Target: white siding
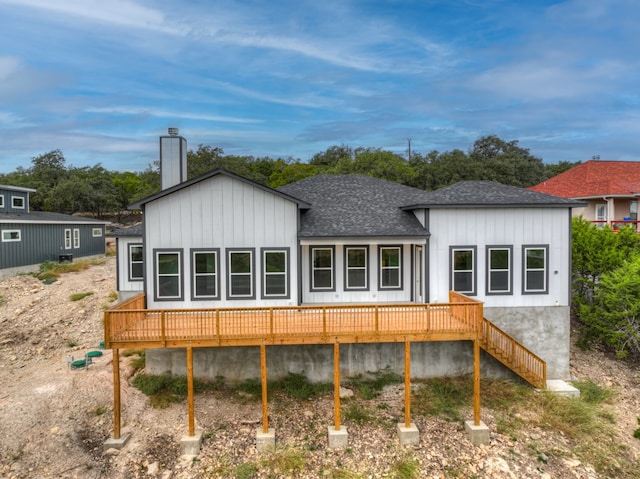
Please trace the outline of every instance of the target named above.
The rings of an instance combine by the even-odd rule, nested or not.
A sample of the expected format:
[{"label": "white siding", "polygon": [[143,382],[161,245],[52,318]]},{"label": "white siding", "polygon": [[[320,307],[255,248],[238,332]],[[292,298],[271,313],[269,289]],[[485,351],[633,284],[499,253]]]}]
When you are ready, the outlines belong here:
[{"label": "white siding", "polygon": [[[145,211],[145,250],[146,270],[150,279],[147,286],[149,306],[167,308],[237,306],[271,304],[297,304],[297,205],[277,195],[247,183],[222,175],[218,175],[147,204]],[[153,266],[153,251],[158,248],[182,249],[184,272],[184,302],[154,302]],[[191,301],[191,279],[190,248],[220,248],[220,278],[221,300],[208,302]],[[261,300],[260,247],[289,248],[290,254],[289,272],[291,297],[287,300]],[[227,300],[226,272],[226,256],[224,251],[228,248],[254,248],[255,280],[256,300]]]},{"label": "white siding", "polygon": [[142,237],[119,237],[117,241],[117,255],[118,263],[117,272],[118,276],[117,281],[119,293],[132,292],[139,292],[143,290],[144,286],[144,281],[129,281],[129,245],[134,244],[142,244]]},{"label": "white siding", "polygon": [[[432,209],[429,214],[429,230],[431,234],[428,250],[429,260],[429,289],[431,302],[447,302],[450,285],[450,246],[477,246],[476,283],[477,299],[484,301],[487,307],[496,306],[568,306],[570,299],[569,291],[570,271],[570,211],[562,208],[527,208],[493,209],[474,208],[470,209]],[[486,249],[488,245],[513,245],[512,273],[513,277],[513,295],[486,295]],[[522,294],[522,245],[549,245],[548,270],[548,294]]]}]

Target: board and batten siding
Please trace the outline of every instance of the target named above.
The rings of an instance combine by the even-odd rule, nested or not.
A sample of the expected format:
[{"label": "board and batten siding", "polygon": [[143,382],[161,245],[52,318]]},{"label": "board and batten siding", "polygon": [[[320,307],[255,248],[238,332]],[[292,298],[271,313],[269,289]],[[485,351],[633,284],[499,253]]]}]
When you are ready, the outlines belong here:
[{"label": "board and batten siding", "polygon": [[[59,255],[73,255],[74,259],[81,257],[105,253],[104,224],[75,224],[37,223],[0,223],[0,230],[20,230],[20,241],[0,243],[0,269],[11,268],[42,263],[46,261],[59,261]],[[73,248],[73,229],[78,229],[80,233],[80,248]],[[71,248],[65,248],[65,229],[71,230],[72,237]],[[91,235],[94,228],[100,228],[101,234],[98,238]]]},{"label": "board and batten siding", "polygon": [[[298,209],[296,203],[266,190],[224,175],[217,175],[145,204],[145,264],[148,308],[230,307],[297,304],[297,221]],[[190,253],[192,248],[220,248],[220,300],[191,302],[191,274]],[[155,301],[153,266],[155,249],[171,249],[182,250],[184,301]],[[252,248],[254,252],[255,280],[255,300],[226,300],[226,250],[230,248]],[[289,285],[290,297],[286,299],[263,300],[260,296],[261,286],[261,247],[270,248],[289,248]]]},{"label": "board and batten siding", "polygon": [[[450,246],[476,246],[476,298],[485,302],[485,307],[498,306],[568,306],[570,302],[570,291],[569,284],[571,271],[570,256],[570,236],[571,214],[568,208],[496,208],[444,209],[430,209],[428,227],[431,234],[428,250],[429,260],[429,302],[447,302],[450,285]],[[513,246],[512,269],[513,293],[509,295],[486,295],[486,250],[486,246]],[[522,246],[549,245],[548,270],[548,294],[522,294],[523,257]]]},{"label": "board and batten siding", "polygon": [[[302,277],[301,282],[303,304],[352,303],[395,303],[408,302],[413,300],[412,246],[417,244],[425,245],[425,238],[416,238],[415,240],[352,238],[338,239],[332,238],[325,240],[303,240],[301,250]],[[311,284],[311,251],[312,247],[334,247],[334,288],[330,291],[312,291]],[[368,246],[367,290],[349,290],[345,288],[345,247],[352,246]],[[385,246],[400,246],[402,253],[402,267],[401,271],[402,283],[402,289],[379,289],[379,248]]]},{"label": "board and batten siding", "polygon": [[124,299],[144,290],[144,280],[136,280],[132,281],[130,278],[131,274],[130,268],[129,249],[129,245],[142,245],[142,237],[125,236],[117,238],[116,243],[118,263],[117,266],[117,289],[121,300]]}]

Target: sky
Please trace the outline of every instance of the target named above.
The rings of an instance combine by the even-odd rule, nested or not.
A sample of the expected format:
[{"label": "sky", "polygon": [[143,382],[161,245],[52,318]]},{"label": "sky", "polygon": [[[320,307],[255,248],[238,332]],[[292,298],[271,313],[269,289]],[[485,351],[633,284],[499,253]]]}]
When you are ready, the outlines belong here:
[{"label": "sky", "polygon": [[0,174],[30,167],[32,158],[53,150],[61,150],[69,167],[101,165],[112,171],[142,171],[158,158],[158,137],[177,126],[193,151],[200,145],[220,146],[227,155],[298,159],[304,161],[334,145],[378,148],[405,155],[410,140],[412,152],[467,150],[483,135],[496,135],[505,140],[514,140],[545,162],[603,160],[640,160],[640,2],[633,0],[392,0],[386,1],[364,0],[0,0]]}]

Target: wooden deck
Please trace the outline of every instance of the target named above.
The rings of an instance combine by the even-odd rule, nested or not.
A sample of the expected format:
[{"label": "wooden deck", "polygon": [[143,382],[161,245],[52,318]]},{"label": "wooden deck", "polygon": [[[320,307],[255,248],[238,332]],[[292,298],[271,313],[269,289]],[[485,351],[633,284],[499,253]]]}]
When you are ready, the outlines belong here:
[{"label": "wooden deck", "polygon": [[474,301],[435,304],[350,305],[197,309],[145,310],[143,306],[144,297],[140,295],[105,312],[105,344],[106,348],[159,347],[212,347],[290,344],[366,343],[420,341],[476,340],[482,332],[482,303]]}]

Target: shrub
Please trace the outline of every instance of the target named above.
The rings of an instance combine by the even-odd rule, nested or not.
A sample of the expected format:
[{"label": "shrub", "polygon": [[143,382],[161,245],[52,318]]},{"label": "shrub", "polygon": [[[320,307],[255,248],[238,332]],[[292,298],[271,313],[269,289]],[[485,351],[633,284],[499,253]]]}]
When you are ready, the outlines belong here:
[{"label": "shrub", "polygon": [[93,292],[83,292],[81,293],[75,293],[70,296],[70,300],[73,301],[78,301],[83,299],[94,294]]}]

